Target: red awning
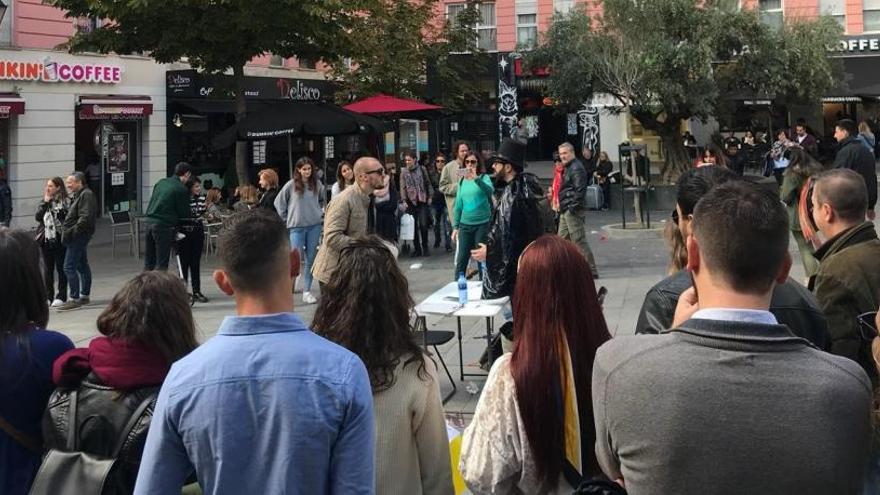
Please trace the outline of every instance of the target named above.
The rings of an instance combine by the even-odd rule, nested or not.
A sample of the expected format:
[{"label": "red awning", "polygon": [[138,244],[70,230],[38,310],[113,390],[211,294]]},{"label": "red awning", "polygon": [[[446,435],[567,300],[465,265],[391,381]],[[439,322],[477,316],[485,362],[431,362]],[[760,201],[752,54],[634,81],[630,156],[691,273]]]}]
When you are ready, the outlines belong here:
[{"label": "red awning", "polygon": [[25,113],[25,100],[20,97],[16,94],[0,94],[0,119],[4,119],[8,118],[12,115],[19,115]]},{"label": "red awning", "polygon": [[383,114],[432,111],[444,109],[443,107],[422,102],[417,100],[405,99],[381,94],[344,106],[345,109],[353,112],[365,114]]},{"label": "red awning", "polygon": [[125,119],[137,119],[144,118],[152,114],[153,107],[150,96],[79,96],[78,113],[80,119],[89,120],[99,120],[110,119],[114,120]]}]

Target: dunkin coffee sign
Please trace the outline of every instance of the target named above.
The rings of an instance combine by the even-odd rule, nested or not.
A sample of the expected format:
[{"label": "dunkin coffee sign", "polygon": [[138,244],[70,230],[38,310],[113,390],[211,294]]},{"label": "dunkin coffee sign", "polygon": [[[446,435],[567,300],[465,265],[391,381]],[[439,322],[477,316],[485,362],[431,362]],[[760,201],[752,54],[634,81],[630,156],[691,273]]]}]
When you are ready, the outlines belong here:
[{"label": "dunkin coffee sign", "polygon": [[121,83],[122,68],[118,66],[95,64],[56,62],[47,57],[41,62],[29,62],[0,60],[0,80],[12,80],[50,82],[116,84]]}]

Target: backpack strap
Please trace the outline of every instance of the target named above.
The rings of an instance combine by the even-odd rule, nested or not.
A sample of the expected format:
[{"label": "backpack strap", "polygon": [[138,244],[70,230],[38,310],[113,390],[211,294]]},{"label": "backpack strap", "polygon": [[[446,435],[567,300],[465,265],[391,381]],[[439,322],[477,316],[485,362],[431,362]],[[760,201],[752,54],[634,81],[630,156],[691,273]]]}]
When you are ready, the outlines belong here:
[{"label": "backpack strap", "polygon": [[67,443],[66,447],[69,452],[76,451],[76,440],[78,427],[77,422],[77,389],[72,389],[68,397],[68,422]]},{"label": "backpack strap", "polygon": [[138,407],[131,416],[125,427],[121,432],[113,451],[113,457],[117,458],[121,452],[132,431],[137,425],[145,410],[157,399],[157,392],[152,392],[140,403]]},{"label": "backpack strap", "polygon": [[33,452],[40,454],[43,452],[42,445],[38,441],[26,434],[16,428],[4,418],[0,415],[0,430],[2,430],[24,447]]}]

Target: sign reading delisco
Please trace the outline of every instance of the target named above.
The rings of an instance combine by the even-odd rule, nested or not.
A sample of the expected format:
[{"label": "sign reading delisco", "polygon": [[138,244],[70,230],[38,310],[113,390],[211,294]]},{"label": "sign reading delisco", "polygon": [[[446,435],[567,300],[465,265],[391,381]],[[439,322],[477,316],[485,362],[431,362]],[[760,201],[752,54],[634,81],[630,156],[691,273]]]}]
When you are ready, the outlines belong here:
[{"label": "sign reading delisco", "polygon": [[122,67],[103,64],[92,64],[55,62],[47,57],[41,62],[31,62],[0,60],[0,80],[11,80],[53,82],[115,84],[121,83]]}]

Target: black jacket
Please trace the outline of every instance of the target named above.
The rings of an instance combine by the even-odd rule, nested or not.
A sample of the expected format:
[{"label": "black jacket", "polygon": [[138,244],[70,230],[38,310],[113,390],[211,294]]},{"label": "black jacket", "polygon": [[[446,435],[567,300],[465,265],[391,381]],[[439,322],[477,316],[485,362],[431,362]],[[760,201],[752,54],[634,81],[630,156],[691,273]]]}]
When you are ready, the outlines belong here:
[{"label": "black jacket", "polygon": [[543,219],[538,203],[544,194],[536,176],[526,173],[519,173],[501,192],[497,207],[494,212],[488,235],[486,260],[487,272],[483,282],[483,299],[494,299],[512,295],[514,290],[518,259],[525,247],[544,233]]},{"label": "black jacket", "polygon": [[[159,387],[144,388],[125,393],[105,385],[92,372],[77,388],[77,405],[76,414],[77,432],[76,447],[78,451],[110,459],[119,436],[139,406],[152,395],[152,402],[141,415],[127,440],[123,445],[115,466],[102,493],[107,494],[125,494],[133,491]],[[56,389],[50,397],[42,423],[43,438],[47,448],[66,451],[70,412],[70,390]]]},{"label": "black jacket", "polygon": [[860,174],[864,178],[868,192],[868,208],[873,209],[876,204],[878,197],[876,166],[875,158],[871,152],[860,142],[852,136],[849,136],[841,141],[833,165],[834,168],[845,168],[850,169]]},{"label": "black jacket", "polygon": [[566,166],[563,173],[563,177],[559,192],[560,213],[585,209],[586,194],[586,190],[589,183],[589,177],[583,164],[579,160],[575,159]]},{"label": "black jacket", "polygon": [[0,225],[9,226],[12,218],[12,209],[11,190],[6,180],[0,179]]},{"label": "black jacket", "polygon": [[95,231],[96,219],[99,214],[95,195],[88,187],[83,187],[79,192],[71,196],[70,205],[62,227],[62,242],[66,243],[82,237],[91,238]]},{"label": "black jacket", "polygon": [[274,205],[277,196],[279,192],[278,188],[270,188],[263,193],[260,198],[259,203],[259,207],[263,208],[268,209],[274,212],[277,212]]},{"label": "black jacket", "polygon": [[[773,293],[769,309],[781,324],[786,325],[794,334],[807,340],[821,350],[830,350],[831,340],[826,319],[815,298],[804,286],[790,278],[785,284],[777,285]],[[635,334],[656,334],[671,327],[679,295],[692,286],[692,280],[690,272],[682,270],[664,279],[649,290],[646,296],[638,318]]]}]

